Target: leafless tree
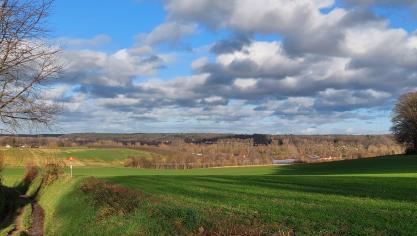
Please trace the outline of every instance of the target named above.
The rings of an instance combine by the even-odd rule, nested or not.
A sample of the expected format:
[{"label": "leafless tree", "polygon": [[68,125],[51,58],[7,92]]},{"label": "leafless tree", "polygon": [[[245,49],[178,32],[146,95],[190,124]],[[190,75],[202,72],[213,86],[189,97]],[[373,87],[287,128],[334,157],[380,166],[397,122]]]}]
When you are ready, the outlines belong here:
[{"label": "leafless tree", "polygon": [[58,61],[59,49],[47,43],[45,39],[47,32],[45,25],[45,20],[51,7],[52,0],[0,0],[0,121],[2,124],[2,130],[13,131],[25,125],[48,125],[54,116],[60,110],[57,105],[42,99],[42,93],[46,81],[57,77],[62,68]]},{"label": "leafless tree", "polygon": [[397,141],[406,145],[407,147],[407,151],[412,153],[416,153],[417,149],[417,92],[410,92],[402,95],[399,99],[393,110],[393,115],[392,119],[393,125],[391,129]]}]

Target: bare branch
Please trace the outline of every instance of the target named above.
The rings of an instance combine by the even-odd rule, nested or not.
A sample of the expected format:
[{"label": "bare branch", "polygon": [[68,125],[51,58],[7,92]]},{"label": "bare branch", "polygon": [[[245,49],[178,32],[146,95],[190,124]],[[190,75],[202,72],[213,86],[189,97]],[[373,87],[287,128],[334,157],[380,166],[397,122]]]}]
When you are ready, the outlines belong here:
[{"label": "bare branch", "polygon": [[0,0],[0,121],[3,125],[12,129],[20,128],[22,125],[29,124],[35,125],[37,124],[48,125],[59,110],[58,106],[54,104],[48,103],[42,100],[41,95],[43,85],[46,81],[57,77],[62,68],[57,62],[59,51],[55,48],[45,42],[44,37],[47,31],[44,26],[44,21],[47,16],[53,0]]}]

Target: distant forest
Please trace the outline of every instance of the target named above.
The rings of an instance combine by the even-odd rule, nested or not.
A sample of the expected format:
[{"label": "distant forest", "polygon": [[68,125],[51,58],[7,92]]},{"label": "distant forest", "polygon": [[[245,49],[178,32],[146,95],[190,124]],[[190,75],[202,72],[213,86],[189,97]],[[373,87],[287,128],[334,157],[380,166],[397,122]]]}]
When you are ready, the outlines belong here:
[{"label": "distant forest", "polygon": [[277,160],[291,160],[297,162],[318,162],[400,154],[404,152],[404,147],[396,143],[391,135],[316,135],[312,136],[304,135],[278,135],[256,134],[250,135],[244,134],[240,135],[234,134],[110,134],[85,133],[81,134],[32,135],[0,136],[0,145],[4,147],[34,148],[45,147],[51,148],[72,147],[85,147],[128,148],[148,151],[153,154],[151,158],[131,157],[124,162],[126,166],[142,168],[172,168],[176,169],[191,168],[199,168],[223,166],[261,165],[271,164]]}]

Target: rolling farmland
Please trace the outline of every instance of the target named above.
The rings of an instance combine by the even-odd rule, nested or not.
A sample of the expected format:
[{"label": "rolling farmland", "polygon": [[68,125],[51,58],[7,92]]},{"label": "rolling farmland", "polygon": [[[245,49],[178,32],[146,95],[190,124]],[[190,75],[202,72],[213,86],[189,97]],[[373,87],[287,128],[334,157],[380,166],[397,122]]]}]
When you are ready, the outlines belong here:
[{"label": "rolling farmland", "polygon": [[[417,216],[417,202],[415,181],[417,180],[417,158],[410,156],[391,156],[377,158],[313,164],[304,164],[274,167],[254,167],[177,170],[152,170],[124,168],[79,167],[74,170],[75,178],[63,177],[42,189],[38,199],[45,211],[45,234],[50,235],[69,235],[73,234],[96,235],[150,235],[154,234],[165,235],[192,234],[283,235],[412,235],[417,233],[417,225],[412,222]],[[5,183],[11,183],[24,173],[22,167],[5,170]],[[137,199],[133,207],[123,210],[126,206],[125,199]],[[112,195],[122,193],[132,197],[113,199]],[[97,194],[110,194],[107,201],[97,197]],[[97,189],[90,186],[103,184],[103,188]],[[119,206],[119,211],[111,206]],[[95,181],[88,177],[95,176]],[[101,189],[109,189],[103,193]]]}]

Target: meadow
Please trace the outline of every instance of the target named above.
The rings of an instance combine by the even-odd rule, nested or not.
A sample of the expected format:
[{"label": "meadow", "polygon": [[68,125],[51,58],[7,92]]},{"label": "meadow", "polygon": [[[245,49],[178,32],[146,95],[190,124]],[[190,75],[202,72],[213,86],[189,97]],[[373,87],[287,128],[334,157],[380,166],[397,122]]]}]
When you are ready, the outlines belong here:
[{"label": "meadow", "polygon": [[[389,156],[385,157],[313,164],[304,164],[283,166],[198,169],[184,170],[152,170],[125,168],[93,168],[83,167],[74,169],[75,178],[63,177],[43,189],[38,200],[46,211],[45,226],[46,235],[236,235],[417,235],[417,226],[414,221],[417,216],[417,156]],[[8,169],[4,172],[6,184],[15,181],[25,172],[22,168]],[[91,187],[101,183],[106,183],[100,188]],[[98,180],[91,180],[87,176],[96,176]],[[123,194],[129,197],[123,198],[116,194]],[[127,198],[135,202],[124,202]]]},{"label": "meadow", "polygon": [[69,165],[67,158],[72,157],[77,159],[72,163],[77,166],[123,166],[125,160],[129,157],[148,158],[153,154],[149,152],[123,148],[92,148],[78,147],[72,148],[0,148],[0,155],[3,159],[5,165],[14,167],[19,166],[23,167],[27,165],[32,165],[43,166],[49,163],[61,162]]}]

